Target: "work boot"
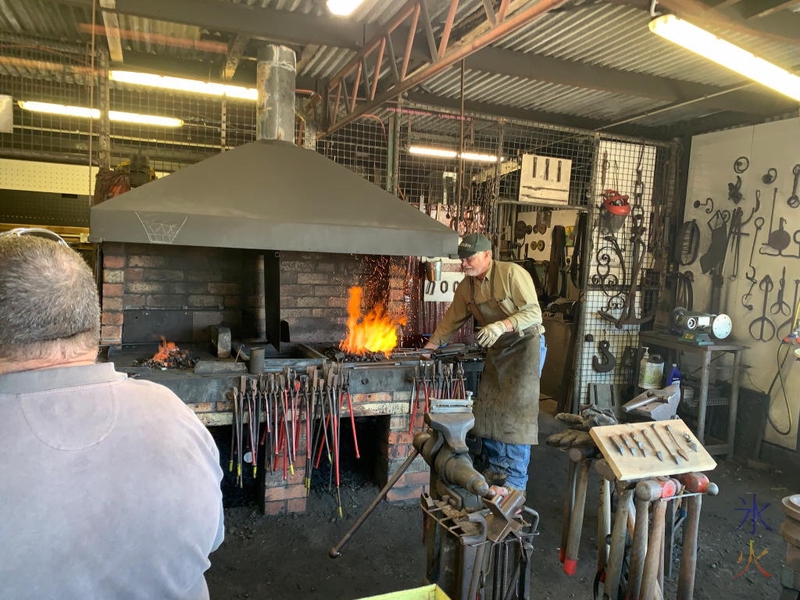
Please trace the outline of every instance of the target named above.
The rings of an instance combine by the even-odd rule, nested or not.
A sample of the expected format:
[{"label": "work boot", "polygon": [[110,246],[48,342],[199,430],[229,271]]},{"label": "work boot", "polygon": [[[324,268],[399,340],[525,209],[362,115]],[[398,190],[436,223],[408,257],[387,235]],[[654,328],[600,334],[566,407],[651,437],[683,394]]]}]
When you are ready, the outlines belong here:
[{"label": "work boot", "polygon": [[487,482],[491,486],[493,485],[505,487],[505,483],[507,479],[507,475],[504,473],[488,469],[483,472],[483,475]]}]

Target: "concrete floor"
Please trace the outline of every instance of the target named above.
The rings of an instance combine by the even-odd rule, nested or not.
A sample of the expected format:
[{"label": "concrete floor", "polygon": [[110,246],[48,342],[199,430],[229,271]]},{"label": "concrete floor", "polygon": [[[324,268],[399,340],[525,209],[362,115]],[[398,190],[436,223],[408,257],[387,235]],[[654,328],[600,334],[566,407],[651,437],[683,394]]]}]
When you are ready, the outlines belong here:
[{"label": "concrete floor", "polygon": [[[250,507],[227,510],[227,540],[212,557],[212,566],[207,575],[212,599],[264,598],[277,599],[355,599],[423,585],[425,553],[421,540],[421,511],[415,504],[400,506],[383,503],[354,536],[337,561],[327,557],[327,550],[343,535],[379,490],[373,485],[352,480],[342,488],[346,519],[338,521],[332,495],[326,491],[312,492],[308,514],[266,518]],[[786,544],[778,533],[783,517],[780,499],[800,490],[799,474],[747,469],[731,459],[724,461],[708,476],[720,486],[720,496],[705,499],[700,527],[700,544],[695,598],[699,600],[726,598],[778,598],[780,591],[779,577]],[[545,599],[592,598],[592,584],[595,574],[595,502],[596,478],[593,474],[577,573],[572,578],[563,573],[558,559],[563,495],[566,485],[567,458],[561,451],[542,445],[533,451],[527,504],[539,512],[541,520],[532,563],[533,597]],[[540,417],[541,440],[561,426],[545,410]],[[739,525],[755,497],[763,522],[757,520],[754,534],[751,520]],[[771,577],[761,574],[754,563],[739,577],[747,562],[750,539],[754,545],[761,566]],[[667,581],[665,598],[675,597],[675,580]]]}]

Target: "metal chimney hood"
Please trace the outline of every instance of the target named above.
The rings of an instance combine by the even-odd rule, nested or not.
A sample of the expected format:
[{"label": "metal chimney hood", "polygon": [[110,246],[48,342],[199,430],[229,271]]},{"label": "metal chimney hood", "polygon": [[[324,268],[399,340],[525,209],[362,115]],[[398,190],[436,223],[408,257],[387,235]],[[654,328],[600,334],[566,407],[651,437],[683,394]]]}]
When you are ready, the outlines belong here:
[{"label": "metal chimney hood", "polygon": [[285,139],[294,137],[294,52],[284,47],[270,45],[259,59],[259,90],[265,89],[258,102],[258,140],[205,160],[90,208],[90,240],[99,242],[159,243],[188,246],[385,255],[444,256],[457,253],[457,233],[382,189],[314,151],[298,147]]}]

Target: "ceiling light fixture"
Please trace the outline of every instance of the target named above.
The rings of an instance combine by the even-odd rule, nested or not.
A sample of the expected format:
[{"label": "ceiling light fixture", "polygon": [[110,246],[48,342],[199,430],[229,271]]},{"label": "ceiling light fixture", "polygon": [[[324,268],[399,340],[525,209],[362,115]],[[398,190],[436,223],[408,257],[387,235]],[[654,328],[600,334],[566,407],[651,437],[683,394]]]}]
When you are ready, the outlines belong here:
[{"label": "ceiling light fixture", "polygon": [[[92,109],[84,107],[63,105],[33,101],[19,101],[18,104],[22,109],[37,112],[73,117],[99,119],[101,112],[97,109]],[[108,115],[111,121],[168,127],[181,127],[184,123],[182,119],[117,111],[111,110]]]},{"label": "ceiling light fixture", "polygon": [[676,44],[681,46],[761,84],[800,102],[800,78],[777,66],[747,51],[671,14],[667,14],[656,17],[649,21],[649,27],[652,32]]},{"label": "ceiling light fixture", "polygon": [[358,6],[362,4],[363,0],[327,0],[327,9],[333,14],[337,16],[349,16]]},{"label": "ceiling light fixture", "polygon": [[258,93],[256,89],[217,83],[210,83],[196,80],[131,71],[117,70],[110,70],[109,79],[117,82],[135,85],[141,85],[156,88],[215,96],[256,101]]},{"label": "ceiling light fixture", "polygon": [[[409,153],[414,155],[427,156],[442,158],[456,158],[460,155],[457,151],[448,149],[423,146],[411,145],[408,149]],[[471,152],[463,152],[460,157],[465,160],[479,162],[488,162],[492,163],[497,162],[497,157],[493,155]]]}]

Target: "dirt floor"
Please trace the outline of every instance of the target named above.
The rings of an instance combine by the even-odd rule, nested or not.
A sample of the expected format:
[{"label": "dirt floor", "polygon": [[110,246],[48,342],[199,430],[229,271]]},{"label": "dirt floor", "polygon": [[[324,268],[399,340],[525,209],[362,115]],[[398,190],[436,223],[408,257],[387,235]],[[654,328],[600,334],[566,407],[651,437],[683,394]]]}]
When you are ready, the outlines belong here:
[{"label": "dirt floor", "polygon": [[[355,475],[347,477],[342,492],[345,520],[337,520],[334,499],[322,484],[311,495],[307,514],[276,517],[263,517],[254,506],[231,508],[226,511],[226,541],[211,558],[212,567],[206,575],[213,600],[251,598],[279,600],[288,599],[351,600],[424,585],[425,553],[421,538],[422,518],[418,505],[397,506],[382,502],[335,561],[328,557],[328,549],[338,541],[375,496],[379,488]],[[720,495],[704,499],[700,528],[700,541],[695,598],[699,600],[727,598],[777,598],[780,594],[780,571],[786,546],[778,532],[784,517],[780,499],[800,490],[800,474],[747,468],[729,458],[708,475],[719,485]],[[539,512],[541,519],[532,565],[532,599],[592,598],[592,584],[595,572],[595,511],[591,492],[587,510],[581,553],[576,576],[570,577],[563,573],[558,559],[562,502],[566,483],[567,457],[559,451],[544,445],[534,448],[527,504]],[[545,412],[541,417],[541,439],[561,427]],[[754,561],[745,571],[751,541],[759,564],[769,576],[762,574]],[[666,598],[675,597],[675,578],[667,582]],[[754,499],[760,513],[752,512]]]}]

